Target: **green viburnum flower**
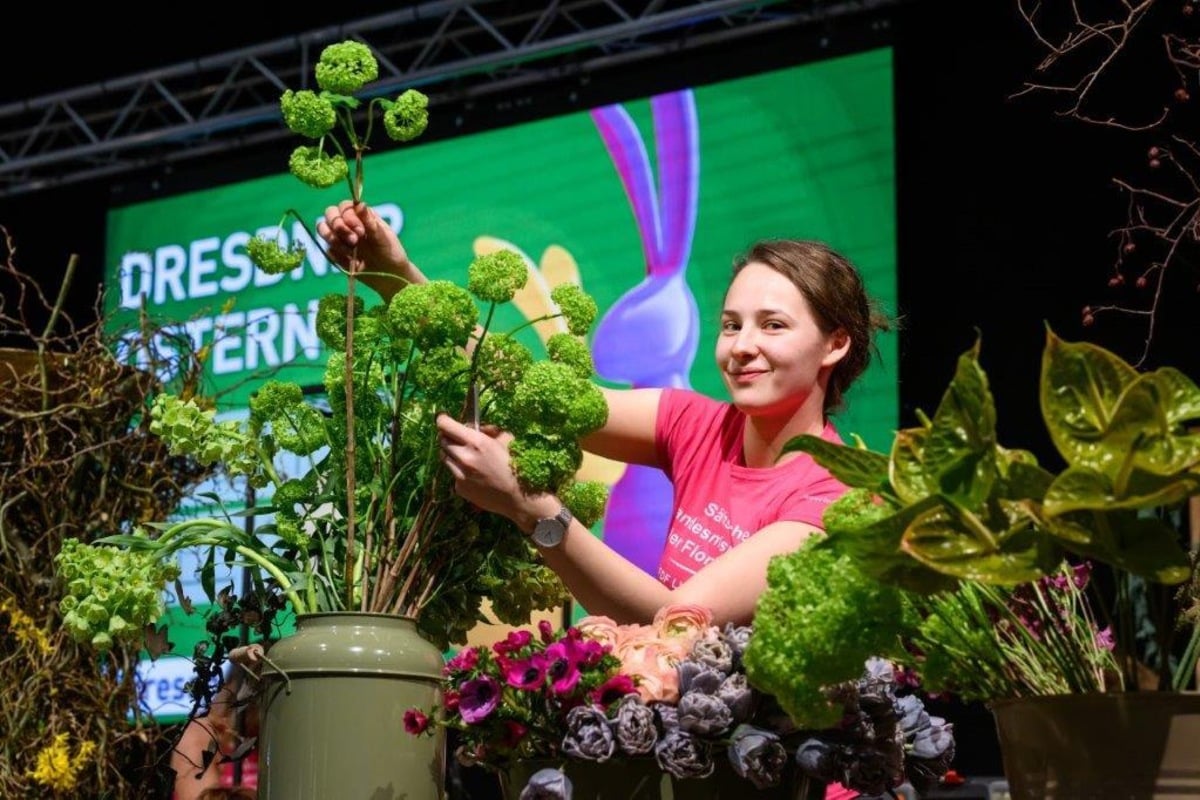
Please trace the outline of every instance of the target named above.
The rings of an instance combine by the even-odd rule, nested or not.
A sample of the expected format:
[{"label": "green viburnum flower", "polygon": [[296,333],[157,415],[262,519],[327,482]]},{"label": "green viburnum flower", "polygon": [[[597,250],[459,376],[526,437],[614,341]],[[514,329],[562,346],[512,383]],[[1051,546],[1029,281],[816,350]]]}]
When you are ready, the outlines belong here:
[{"label": "green viburnum flower", "polygon": [[768,570],[768,589],[760,596],[753,622],[753,632],[743,658],[751,684],[774,697],[799,727],[817,729],[831,727],[843,716],[842,704],[832,702],[823,689],[861,676],[864,662],[871,656],[891,657],[900,650],[900,636],[907,630],[901,591],[862,572],[849,557],[837,555],[828,548],[819,546],[822,537],[812,536],[795,552],[770,559]]},{"label": "green viburnum flower", "polygon": [[311,482],[301,479],[294,478],[285,481],[277,487],[272,498],[272,503],[277,509],[277,514],[288,517],[295,518],[299,515],[294,507],[299,504],[305,504],[312,500],[314,487]]},{"label": "green viburnum flower", "polygon": [[309,542],[309,537],[302,528],[298,520],[294,518],[280,515],[275,520],[276,532],[285,543],[300,550],[306,548]]},{"label": "green viburnum flower", "polygon": [[326,97],[321,96],[310,90],[293,91],[289,89],[284,92],[280,101],[281,110],[286,126],[295,133],[315,139],[319,139],[330,131],[336,123],[336,113],[332,104]]},{"label": "green viburnum flower", "polygon": [[[316,332],[320,341],[333,350],[341,350],[345,349],[346,317],[346,294],[328,293],[320,298],[315,322]],[[363,312],[364,304],[362,298],[356,295],[355,300],[355,316]]]},{"label": "green viburnum flower", "polygon": [[315,188],[327,188],[344,179],[348,174],[348,163],[342,155],[327,155],[318,146],[298,146],[289,157],[289,171],[304,183]]},{"label": "green viburnum flower", "polygon": [[583,339],[570,333],[559,333],[551,336],[546,342],[547,352],[550,359],[571,367],[580,378],[589,379],[594,372],[594,364],[589,350]]},{"label": "green viburnum flower", "polygon": [[478,318],[478,311],[469,292],[451,281],[437,280],[422,284],[410,284],[395,294],[388,306],[388,319],[397,335],[411,339],[422,349],[446,345],[465,346]]},{"label": "green viburnum flower", "polygon": [[563,426],[564,433],[576,437],[580,437],[598,429],[606,423],[608,415],[608,402],[599,388],[590,382],[581,379],[575,386],[574,396],[568,407],[567,419]]},{"label": "green viburnum flower", "polygon": [[469,370],[469,362],[461,349],[453,346],[440,346],[423,351],[417,359],[412,371],[412,379],[417,387],[438,392],[443,392],[452,387],[458,395],[465,395]]},{"label": "green viburnum flower", "polygon": [[510,448],[511,465],[519,481],[527,491],[540,491],[553,490],[572,478],[582,463],[582,452],[574,438],[550,434],[528,433],[511,441]]},{"label": "green viburnum flower", "polygon": [[468,291],[484,302],[503,303],[511,301],[516,292],[526,284],[528,277],[528,268],[523,258],[513,250],[502,249],[474,258],[468,269]]},{"label": "green viburnum flower", "polygon": [[275,240],[256,235],[246,243],[246,252],[252,263],[265,273],[274,275],[288,272],[301,266],[306,256],[306,250],[301,243],[295,242],[285,249]]},{"label": "green viburnum flower", "polygon": [[302,388],[297,384],[275,380],[268,380],[252,393],[249,401],[250,419],[253,424],[260,427],[272,419],[285,413],[290,409],[304,404]]},{"label": "green viburnum flower", "polygon": [[479,379],[483,385],[501,392],[510,392],[524,375],[526,370],[533,362],[533,355],[528,348],[511,335],[505,334],[490,334],[485,337],[480,345],[476,360]]},{"label": "green viburnum flower", "polygon": [[566,365],[550,361],[540,361],[530,366],[514,390],[511,405],[512,413],[527,426],[538,424],[550,429],[560,428],[566,424],[574,396],[583,381],[579,381],[572,369]]},{"label": "green viburnum flower", "polygon": [[355,41],[345,41],[327,46],[323,49],[315,69],[315,74],[318,85],[322,90],[341,95],[352,95],[357,92],[365,85],[378,77],[378,64],[368,45]]},{"label": "green viburnum flower", "polygon": [[595,300],[579,286],[571,283],[565,283],[557,286],[551,291],[551,298],[559,307],[563,315],[566,319],[569,331],[573,334],[582,336],[587,333],[596,317],[598,310]]},{"label": "green viburnum flower", "polygon": [[391,139],[402,142],[408,142],[418,137],[426,130],[428,123],[428,97],[419,91],[411,89],[404,91],[384,112],[383,120],[386,133]]},{"label": "green viburnum flower", "polygon": [[609,489],[607,485],[598,481],[574,481],[560,491],[559,495],[562,502],[585,527],[590,527],[603,516],[609,494]]}]

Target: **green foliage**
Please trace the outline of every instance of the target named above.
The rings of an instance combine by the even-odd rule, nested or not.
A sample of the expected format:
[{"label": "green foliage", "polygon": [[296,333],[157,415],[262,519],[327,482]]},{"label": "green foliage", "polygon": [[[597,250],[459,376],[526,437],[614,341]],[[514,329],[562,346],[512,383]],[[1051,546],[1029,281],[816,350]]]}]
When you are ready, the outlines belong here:
[{"label": "green foliage", "polygon": [[1200,389],[1185,376],[1170,367],[1140,374],[1113,353],[1091,344],[1064,342],[1048,330],[1039,391],[1043,417],[1053,442],[1067,465],[1058,475],[1046,470],[1027,451],[1006,449],[997,443],[995,407],[978,357],[978,344],[959,359],[957,371],[932,420],[897,433],[890,456],[827,443],[815,437],[799,437],[787,447],[808,452],[843,482],[874,494],[874,502],[847,513],[847,507],[831,508],[825,524],[835,549],[857,556],[874,575],[922,591],[945,587],[946,578],[1012,585],[1037,579],[1056,568],[1066,551],[1165,584],[1181,583],[1190,575],[1190,563],[1174,528],[1147,511],[1175,505],[1200,492],[1200,435],[1188,429],[1200,416]]}]

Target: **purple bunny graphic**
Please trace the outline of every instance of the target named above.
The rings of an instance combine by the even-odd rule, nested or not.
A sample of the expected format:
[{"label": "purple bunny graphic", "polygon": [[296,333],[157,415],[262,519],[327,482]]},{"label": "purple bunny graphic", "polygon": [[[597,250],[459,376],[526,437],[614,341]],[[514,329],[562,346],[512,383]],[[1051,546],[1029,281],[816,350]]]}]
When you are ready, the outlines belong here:
[{"label": "purple bunny graphic", "polygon": [[[620,104],[596,108],[591,113],[628,196],[642,240],[647,276],[615,302],[598,324],[592,343],[597,374],[609,380],[627,382],[633,387],[689,387],[689,374],[700,338],[697,305],[685,278],[696,223],[699,176],[698,126],[693,92],[687,90],[653,97],[651,103],[659,177],[656,193],[650,161],[643,139],[626,110]],[[673,488],[662,470],[631,464],[612,488],[604,523],[605,542],[646,572],[656,577],[673,506]]]}]

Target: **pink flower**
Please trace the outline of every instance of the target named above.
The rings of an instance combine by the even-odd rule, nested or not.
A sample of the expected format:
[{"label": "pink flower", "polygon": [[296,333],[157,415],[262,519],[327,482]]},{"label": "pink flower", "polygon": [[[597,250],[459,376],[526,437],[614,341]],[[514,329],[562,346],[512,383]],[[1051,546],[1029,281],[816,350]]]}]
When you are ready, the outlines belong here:
[{"label": "pink flower", "polygon": [[461,672],[473,670],[477,666],[479,658],[479,653],[477,648],[472,647],[462,650],[448,661],[443,669],[443,675],[449,675],[455,672]]},{"label": "pink flower", "polygon": [[1099,648],[1112,652],[1115,648],[1115,639],[1111,625],[1108,626],[1095,633],[1095,643]]},{"label": "pink flower", "polygon": [[534,690],[540,688],[546,678],[547,658],[543,653],[536,653],[528,659],[512,660],[503,660],[502,664],[506,681],[508,685],[518,689],[527,690]]},{"label": "pink flower", "polygon": [[575,626],[585,638],[615,648],[620,634],[620,627],[608,616],[588,616],[581,619]]},{"label": "pink flower", "polygon": [[406,732],[413,735],[418,735],[426,731],[429,725],[429,717],[417,708],[412,708],[405,711],[403,717],[403,724]]},{"label": "pink flower", "polygon": [[505,747],[512,748],[516,747],[522,740],[528,732],[528,728],[522,723],[512,720],[507,720],[504,724],[505,727],[503,739],[503,743]]},{"label": "pink flower", "polygon": [[527,630],[519,629],[510,632],[505,640],[494,643],[493,648],[494,652],[500,655],[505,655],[516,651],[529,645],[532,641],[532,634]]},{"label": "pink flower", "polygon": [[712,625],[713,618],[711,610],[706,607],[694,604],[671,604],[660,609],[655,616],[652,624],[660,638],[667,639],[676,638],[686,641],[688,650]]},{"label": "pink flower", "polygon": [[626,674],[618,674],[613,676],[592,691],[591,696],[592,702],[607,710],[610,705],[618,701],[626,695],[638,692],[634,679]]},{"label": "pink flower", "polygon": [[538,628],[541,640],[543,643],[548,644],[554,641],[554,629],[549,621],[544,619],[538,621]]},{"label": "pink flower", "polygon": [[454,689],[446,689],[443,694],[443,707],[447,712],[454,713],[458,711],[460,699],[460,693]]},{"label": "pink flower", "polygon": [[551,682],[551,690],[557,695],[567,694],[574,690],[581,677],[579,666],[585,662],[588,654],[587,650],[579,641],[568,636],[548,646],[545,652],[547,674]]},{"label": "pink flower", "polygon": [[673,648],[665,647],[661,644],[649,644],[630,650],[622,659],[621,671],[633,677],[637,685],[637,692],[645,703],[659,702],[676,703],[679,699],[679,676],[677,668],[678,658]]}]

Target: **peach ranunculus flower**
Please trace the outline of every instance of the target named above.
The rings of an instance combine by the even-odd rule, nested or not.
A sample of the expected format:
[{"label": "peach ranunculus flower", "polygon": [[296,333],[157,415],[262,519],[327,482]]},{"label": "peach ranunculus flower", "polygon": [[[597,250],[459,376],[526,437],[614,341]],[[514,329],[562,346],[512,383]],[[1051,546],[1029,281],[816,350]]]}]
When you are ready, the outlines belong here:
[{"label": "peach ranunculus flower", "polygon": [[591,615],[582,618],[575,625],[576,629],[586,638],[610,647],[610,652],[615,652],[621,636],[621,631],[625,626],[620,626],[608,616]]},{"label": "peach ranunculus flower", "polygon": [[660,609],[655,616],[652,625],[662,640],[678,639],[685,643],[685,655],[690,652],[692,645],[702,637],[712,626],[713,616],[710,608],[694,604],[671,604]]},{"label": "peach ranunculus flower", "polygon": [[622,659],[621,672],[633,677],[642,701],[646,703],[660,702],[675,704],[680,700],[680,686],[677,666],[678,660],[674,647],[664,647],[661,642],[648,641],[638,646],[628,649]]}]

